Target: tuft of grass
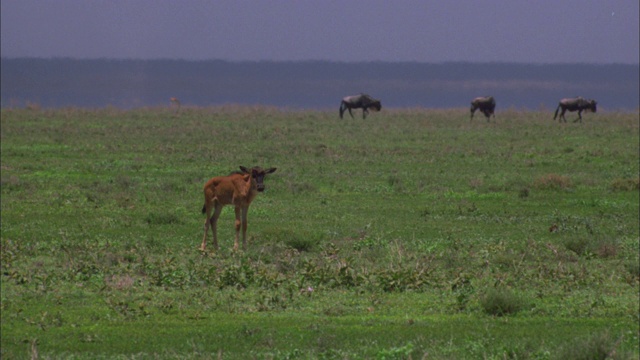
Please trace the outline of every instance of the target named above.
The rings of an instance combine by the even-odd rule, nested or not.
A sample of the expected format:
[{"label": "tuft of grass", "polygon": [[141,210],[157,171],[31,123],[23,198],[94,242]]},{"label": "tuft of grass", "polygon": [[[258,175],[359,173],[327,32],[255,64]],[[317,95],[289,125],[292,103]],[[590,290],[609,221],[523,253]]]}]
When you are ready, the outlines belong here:
[{"label": "tuft of grass", "polygon": [[551,173],[553,174],[547,174],[539,177],[534,180],[533,187],[540,190],[563,190],[571,188],[573,185],[571,180],[569,177]]},{"label": "tuft of grass", "polygon": [[295,236],[285,240],[285,245],[301,252],[308,252],[312,250],[317,241],[308,237]]},{"label": "tuft of grass", "polygon": [[162,213],[158,212],[151,212],[146,216],[145,220],[147,224],[152,225],[160,225],[181,224],[183,221],[183,219],[175,213],[166,212]]},{"label": "tuft of grass", "polygon": [[565,248],[581,256],[586,254],[592,247],[589,239],[582,237],[578,238],[572,238],[565,240],[563,244]]},{"label": "tuft of grass", "polygon": [[629,359],[633,358],[631,354],[620,352],[617,349],[622,339],[616,339],[611,336],[609,332],[601,332],[585,338],[578,338],[562,347],[556,354],[554,358],[561,359],[585,360],[614,359]]},{"label": "tuft of grass", "polygon": [[610,185],[611,190],[616,191],[631,191],[640,189],[640,177],[633,179],[635,178],[617,179],[613,180]]},{"label": "tuft of grass", "polygon": [[405,191],[405,187],[401,178],[396,174],[391,174],[387,179],[387,183],[391,189],[392,189],[396,192],[400,193]]},{"label": "tuft of grass", "polygon": [[597,246],[595,252],[600,258],[614,258],[618,255],[619,246],[616,242],[608,239],[597,240],[596,244]]},{"label": "tuft of grass", "polygon": [[640,263],[636,260],[629,260],[624,265],[626,269],[629,273],[631,275],[637,279],[640,280]]},{"label": "tuft of grass", "polygon": [[1,188],[3,192],[10,192],[16,190],[20,190],[20,188],[25,185],[23,185],[23,181],[17,176],[12,175],[4,177],[4,173],[0,179],[0,188]]},{"label": "tuft of grass", "polygon": [[567,239],[563,242],[564,247],[580,256],[587,256],[589,257],[595,255],[601,258],[613,258],[619,253],[619,244],[615,241],[607,238],[579,237]]},{"label": "tuft of grass", "polygon": [[526,308],[526,303],[523,298],[515,294],[511,290],[504,288],[492,288],[481,298],[481,306],[485,313],[494,316],[501,316],[512,315]]}]

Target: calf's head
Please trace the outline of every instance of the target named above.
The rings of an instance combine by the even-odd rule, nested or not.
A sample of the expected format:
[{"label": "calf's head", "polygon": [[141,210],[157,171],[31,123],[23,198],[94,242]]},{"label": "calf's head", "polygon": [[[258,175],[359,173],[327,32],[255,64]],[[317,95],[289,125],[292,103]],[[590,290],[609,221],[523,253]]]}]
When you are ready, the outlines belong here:
[{"label": "calf's head", "polygon": [[240,166],[241,171],[246,174],[250,174],[252,178],[255,182],[256,186],[258,192],[263,192],[265,188],[264,183],[264,179],[267,174],[270,174],[276,171],[276,168],[270,168],[265,170],[258,166],[252,167],[254,168],[249,169],[243,166]]}]

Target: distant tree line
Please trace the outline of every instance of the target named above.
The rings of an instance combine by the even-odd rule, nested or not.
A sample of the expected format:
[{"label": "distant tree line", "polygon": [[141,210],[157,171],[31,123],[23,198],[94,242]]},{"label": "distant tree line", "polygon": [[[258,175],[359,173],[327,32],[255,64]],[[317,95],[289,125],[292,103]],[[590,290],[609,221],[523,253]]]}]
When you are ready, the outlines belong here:
[{"label": "distant tree line", "polygon": [[113,106],[127,108],[146,106],[170,105],[169,98],[178,97],[184,106],[194,105],[203,106],[226,104],[260,104],[294,108],[338,108],[342,96],[365,92],[381,99],[384,107],[425,107],[434,108],[467,107],[474,96],[493,95],[501,109],[510,107],[536,109],[541,107],[554,108],[561,97],[582,96],[597,99],[602,110],[636,110],[640,106],[639,69],[638,65],[548,64],[541,65],[502,63],[445,63],[435,64],[406,62],[398,63],[376,62],[348,63],[321,61],[283,62],[229,62],[220,60],[200,61],[174,60],[117,60],[107,59],[85,60],[69,59],[1,58],[1,107],[21,107],[28,103],[37,103],[44,107],[63,107],[68,106],[91,107]]}]

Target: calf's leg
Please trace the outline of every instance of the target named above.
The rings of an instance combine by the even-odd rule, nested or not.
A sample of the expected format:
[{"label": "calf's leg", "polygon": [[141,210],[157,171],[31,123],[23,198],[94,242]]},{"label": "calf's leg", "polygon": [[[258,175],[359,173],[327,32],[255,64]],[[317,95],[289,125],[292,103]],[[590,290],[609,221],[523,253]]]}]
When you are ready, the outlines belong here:
[{"label": "calf's leg", "polygon": [[235,206],[235,231],[234,248],[233,246],[234,251],[238,251],[239,241],[239,237],[241,226],[240,208],[239,206]]},{"label": "calf's leg", "polygon": [[246,250],[247,235],[248,221],[248,206],[242,208],[242,240],[243,238],[242,243],[243,250]]}]

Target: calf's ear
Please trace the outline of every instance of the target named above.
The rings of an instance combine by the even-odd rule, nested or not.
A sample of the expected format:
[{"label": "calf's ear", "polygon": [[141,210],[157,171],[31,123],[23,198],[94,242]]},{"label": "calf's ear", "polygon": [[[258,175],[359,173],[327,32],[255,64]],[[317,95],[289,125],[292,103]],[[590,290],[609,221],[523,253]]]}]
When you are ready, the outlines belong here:
[{"label": "calf's ear", "polygon": [[250,172],[247,168],[243,166],[239,166],[239,167],[242,171],[242,172],[246,173],[250,173]]},{"label": "calf's ear", "polygon": [[266,174],[270,174],[276,171],[277,168],[271,168],[265,171]]}]

